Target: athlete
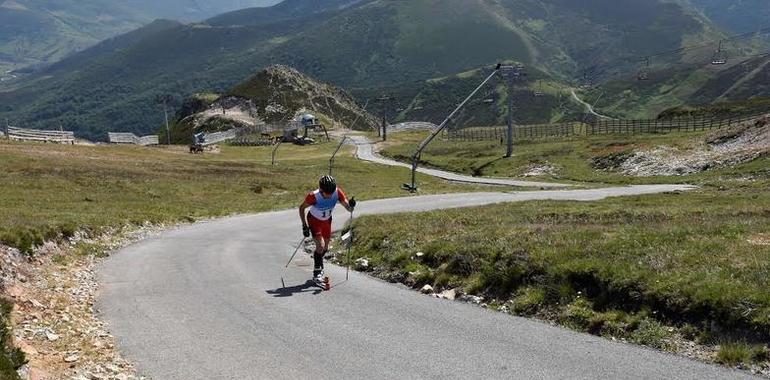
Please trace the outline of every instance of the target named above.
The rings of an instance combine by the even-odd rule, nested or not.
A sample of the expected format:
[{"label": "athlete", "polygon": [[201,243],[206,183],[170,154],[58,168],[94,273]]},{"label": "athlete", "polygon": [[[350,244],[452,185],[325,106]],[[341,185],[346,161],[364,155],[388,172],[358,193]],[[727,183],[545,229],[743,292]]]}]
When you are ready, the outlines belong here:
[{"label": "athlete", "polygon": [[[319,183],[319,189],[308,194],[299,208],[299,212],[302,224],[303,234],[306,238],[312,236],[315,241],[316,248],[314,254],[314,263],[313,280],[317,282],[322,282],[324,276],[323,272],[324,266],[323,262],[325,254],[328,252],[331,236],[332,218],[332,213],[337,203],[342,204],[349,212],[353,212],[356,205],[355,198],[347,199],[342,189],[338,188],[334,178],[328,175],[320,178]],[[305,212],[309,207],[309,212]]]}]

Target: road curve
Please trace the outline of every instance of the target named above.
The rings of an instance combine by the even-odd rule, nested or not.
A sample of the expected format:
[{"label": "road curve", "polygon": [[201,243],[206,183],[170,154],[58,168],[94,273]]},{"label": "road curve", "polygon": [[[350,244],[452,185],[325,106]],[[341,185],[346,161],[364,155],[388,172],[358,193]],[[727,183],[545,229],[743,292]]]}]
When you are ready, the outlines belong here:
[{"label": "road curve", "polygon": [[609,119],[613,119],[611,117],[597,113],[592,105],[580,98],[577,94],[575,90],[576,89],[571,89],[572,98],[585,107],[589,114],[591,114],[599,118]]},{"label": "road curve", "polygon": [[[388,284],[355,272],[346,283],[343,268],[326,265],[336,287],[329,292],[320,292],[305,284],[311,273],[312,258],[302,252],[285,273],[286,288],[281,287],[280,273],[300,236],[296,209],[231,218],[186,226],[131,245],[110,257],[99,270],[102,287],[97,305],[125,356],[137,363],[139,372],[154,379],[216,379],[459,378],[631,378],[662,379],[749,378],[746,374],[631,345],[617,343],[522,318],[513,317],[466,304],[431,298],[397,285]],[[361,214],[418,211],[537,199],[592,201],[606,197],[688,190],[687,186],[657,185],[601,189],[533,192],[453,194],[360,202]],[[334,225],[338,229],[348,218],[340,211]]]},{"label": "road curve", "polygon": [[[571,187],[574,185],[554,183],[516,180],[500,178],[476,177],[464,175],[446,171],[422,167],[418,167],[417,172],[447,180],[456,182],[519,187],[537,187],[546,189],[563,188]],[[356,157],[362,160],[384,165],[403,167],[411,169],[411,165],[390,159],[385,158],[375,153],[373,143],[364,136],[352,135],[347,136],[357,147]]]}]

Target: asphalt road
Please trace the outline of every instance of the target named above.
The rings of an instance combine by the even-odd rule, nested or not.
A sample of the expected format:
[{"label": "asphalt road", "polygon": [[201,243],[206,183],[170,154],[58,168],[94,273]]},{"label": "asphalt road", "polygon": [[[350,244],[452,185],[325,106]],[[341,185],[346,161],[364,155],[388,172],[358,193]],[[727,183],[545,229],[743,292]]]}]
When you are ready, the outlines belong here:
[{"label": "asphalt road", "polygon": [[[526,181],[500,178],[478,177],[469,176],[446,171],[422,167],[421,166],[416,170],[421,173],[451,181],[458,182],[519,187],[537,187],[547,189],[572,187],[574,185],[546,182]],[[374,146],[365,136],[349,135],[348,137],[357,147],[356,157],[362,160],[384,165],[403,167],[411,169],[411,165],[383,157],[378,154],[374,151]]]},{"label": "asphalt road", "polygon": [[[286,288],[281,287],[280,273],[301,236],[296,209],[194,224],[133,244],[109,258],[100,270],[102,288],[97,305],[126,357],[136,362],[140,373],[155,379],[321,379],[358,378],[378,379],[557,378],[583,379],[606,378],[685,379],[746,378],[746,374],[631,345],[623,344],[458,302],[437,299],[354,272],[346,283],[344,268],[326,265],[335,287],[327,293],[308,286],[313,260],[302,252],[285,273]],[[587,190],[458,194],[360,202],[360,214],[418,211],[534,199],[546,199],[590,201],[606,197],[674,191],[684,186],[659,185]],[[339,228],[348,217],[339,209],[335,225]]]}]

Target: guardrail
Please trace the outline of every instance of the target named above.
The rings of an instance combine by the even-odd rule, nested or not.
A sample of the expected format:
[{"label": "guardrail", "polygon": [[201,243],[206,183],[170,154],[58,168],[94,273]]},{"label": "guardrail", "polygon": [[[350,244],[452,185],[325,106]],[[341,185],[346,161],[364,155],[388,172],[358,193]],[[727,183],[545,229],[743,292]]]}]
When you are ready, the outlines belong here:
[{"label": "guardrail", "polygon": [[159,139],[157,135],[151,135],[139,137],[132,133],[121,133],[109,132],[108,135],[109,142],[113,144],[131,144],[144,146],[155,145],[159,145]]},{"label": "guardrail", "polygon": [[238,134],[238,129],[232,129],[230,130],[221,132],[209,133],[205,134],[205,141],[203,145],[206,146],[218,143],[236,138]]},{"label": "guardrail", "polygon": [[29,129],[13,127],[7,127],[8,137],[10,140],[25,141],[34,141],[58,143],[65,143],[74,144],[75,140],[74,132],[68,131],[43,130]]}]

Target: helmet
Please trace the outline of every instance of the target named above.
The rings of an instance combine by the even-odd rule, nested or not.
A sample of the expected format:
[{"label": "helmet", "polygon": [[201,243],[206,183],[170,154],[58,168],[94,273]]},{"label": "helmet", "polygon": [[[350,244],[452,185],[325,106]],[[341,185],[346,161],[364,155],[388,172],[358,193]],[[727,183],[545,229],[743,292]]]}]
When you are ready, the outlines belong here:
[{"label": "helmet", "polygon": [[322,177],[321,177],[319,181],[319,187],[323,192],[328,194],[336,191],[337,187],[335,179],[332,176],[326,175]]}]

